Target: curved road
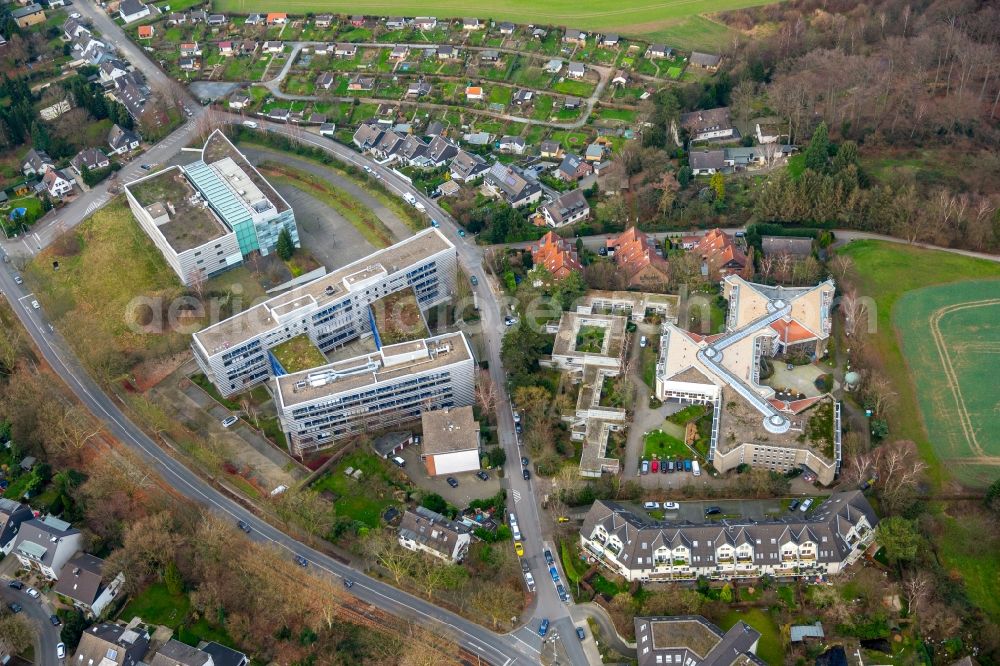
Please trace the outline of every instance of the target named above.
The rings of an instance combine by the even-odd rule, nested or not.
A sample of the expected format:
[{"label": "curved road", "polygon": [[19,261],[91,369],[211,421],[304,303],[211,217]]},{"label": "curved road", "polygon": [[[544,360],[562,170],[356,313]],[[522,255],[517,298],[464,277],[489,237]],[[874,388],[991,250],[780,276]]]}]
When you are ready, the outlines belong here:
[{"label": "curved road", "polygon": [[36,662],[45,666],[55,666],[61,662],[57,657],[56,646],[61,641],[60,634],[61,627],[52,626],[49,618],[53,613],[44,596],[39,599],[33,599],[26,594],[24,590],[16,590],[8,587],[9,579],[1,579],[0,584],[0,598],[5,606],[10,603],[16,602],[22,606],[21,616],[27,620],[35,635],[34,641]]}]

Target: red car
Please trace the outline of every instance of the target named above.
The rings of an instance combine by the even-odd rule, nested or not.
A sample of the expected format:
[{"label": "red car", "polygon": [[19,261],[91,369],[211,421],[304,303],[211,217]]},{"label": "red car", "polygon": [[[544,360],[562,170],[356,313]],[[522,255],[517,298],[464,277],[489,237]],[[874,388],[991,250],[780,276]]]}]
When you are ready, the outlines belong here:
[{"label": "red car", "polygon": [[657,460],[653,460],[651,464],[651,469],[652,473],[657,473],[659,468],[659,461]]}]

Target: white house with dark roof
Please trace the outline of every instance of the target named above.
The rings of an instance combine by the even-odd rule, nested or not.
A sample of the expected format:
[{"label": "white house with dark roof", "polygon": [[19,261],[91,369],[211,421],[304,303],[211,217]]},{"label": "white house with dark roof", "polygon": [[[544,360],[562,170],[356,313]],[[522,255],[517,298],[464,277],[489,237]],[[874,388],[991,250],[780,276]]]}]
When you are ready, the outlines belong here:
[{"label": "white house with dark roof", "polygon": [[590,214],[590,207],[581,190],[575,189],[562,195],[553,201],[542,206],[541,211],[548,226],[556,228],[568,225],[588,218]]},{"label": "white house with dark roof", "polygon": [[23,568],[37,571],[50,580],[56,580],[65,565],[81,548],[83,542],[82,533],[69,523],[48,515],[43,519],[34,519],[23,522],[14,541],[12,552],[17,557]]},{"label": "white house with dark roof", "polygon": [[74,178],[60,169],[50,169],[42,176],[42,183],[50,197],[59,198],[71,193],[76,182]]},{"label": "white house with dark roof", "polygon": [[485,173],[484,180],[488,189],[502,198],[513,207],[517,208],[535,203],[541,198],[542,191],[540,185],[536,182],[529,181],[508,166],[497,162]]},{"label": "white house with dark roof", "polygon": [[110,148],[110,155],[116,155],[123,154],[136,149],[140,143],[140,137],[134,131],[125,129],[116,124],[109,130],[108,139],[108,144]]},{"label": "white house with dark roof", "polygon": [[55,167],[55,162],[45,151],[32,148],[28,152],[22,165],[22,173],[27,176],[40,175]]},{"label": "white house with dark roof", "polygon": [[127,24],[137,21],[149,16],[151,12],[150,8],[140,0],[122,0],[119,6],[119,17]]},{"label": "white house with dark roof", "polygon": [[117,596],[125,582],[124,572],[120,572],[108,583],[103,580],[105,561],[91,554],[80,553],[64,565],[54,590],[58,594],[74,601],[74,606],[91,616],[100,616],[103,611]]},{"label": "white house with dark roof", "polygon": [[448,519],[440,514],[421,506],[413,510],[407,510],[404,514],[400,525],[398,539],[401,546],[410,550],[427,553],[446,562],[456,563],[463,560],[471,543],[471,529],[463,524]]},{"label": "white house with dark roof", "polygon": [[34,519],[34,513],[28,505],[6,498],[0,498],[0,550],[6,555],[10,554],[16,536],[23,522]]},{"label": "white house with dark roof", "polygon": [[482,177],[485,172],[489,169],[488,163],[479,155],[462,150],[459,150],[451,162],[450,166],[451,178],[456,181],[470,183],[475,181]]}]

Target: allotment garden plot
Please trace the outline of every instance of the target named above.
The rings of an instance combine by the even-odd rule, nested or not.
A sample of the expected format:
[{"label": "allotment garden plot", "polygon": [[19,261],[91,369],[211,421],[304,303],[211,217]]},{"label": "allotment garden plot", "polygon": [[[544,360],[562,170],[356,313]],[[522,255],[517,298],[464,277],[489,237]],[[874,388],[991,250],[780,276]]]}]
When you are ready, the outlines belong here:
[{"label": "allotment garden plot", "polygon": [[921,411],[929,437],[941,461],[952,470],[960,481],[975,486],[987,486],[1000,472],[1000,389],[996,380],[1000,370],[1000,280],[966,282],[930,287],[909,292],[902,296],[893,311],[893,323],[900,336],[903,354],[913,375]]}]

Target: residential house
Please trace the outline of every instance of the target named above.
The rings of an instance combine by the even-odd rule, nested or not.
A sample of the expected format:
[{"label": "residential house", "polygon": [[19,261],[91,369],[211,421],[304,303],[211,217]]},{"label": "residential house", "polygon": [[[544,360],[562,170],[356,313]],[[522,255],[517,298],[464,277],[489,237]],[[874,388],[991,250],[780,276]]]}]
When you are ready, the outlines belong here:
[{"label": "residential house", "polygon": [[252,39],[245,39],[240,42],[239,51],[241,55],[254,55],[259,47],[259,41]]},{"label": "residential house", "polygon": [[692,150],[689,155],[689,164],[693,175],[709,175],[722,171],[725,167],[725,152],[722,150]]},{"label": "residential house", "polygon": [[195,647],[190,646],[175,639],[170,639],[164,643],[148,661],[149,666],[215,666],[211,656]]},{"label": "residential house", "polygon": [[452,180],[469,183],[479,179],[489,168],[487,163],[481,156],[460,149],[451,162],[450,167],[450,172]]},{"label": "residential house", "polygon": [[511,103],[517,106],[527,106],[531,104],[534,97],[534,91],[526,89],[517,89],[512,96]]},{"label": "residential house", "polygon": [[524,139],[518,136],[512,136],[508,135],[502,137],[499,142],[499,150],[504,153],[520,155],[524,153],[526,145]]},{"label": "residential house", "polygon": [[201,61],[200,57],[180,57],[178,60],[178,65],[181,70],[188,71],[197,71],[201,69]]},{"label": "residential house", "polygon": [[631,227],[620,235],[606,241],[607,252],[614,260],[626,278],[628,287],[646,292],[663,292],[669,283],[669,270],[668,263],[657,251],[653,239],[635,227]]},{"label": "residential house", "polygon": [[195,24],[201,22],[206,22],[208,17],[207,12],[203,10],[192,10],[188,15],[188,19],[190,23]]},{"label": "residential house", "polygon": [[[812,577],[839,573],[858,559],[874,538],[878,517],[860,490],[833,493],[808,517],[796,515],[784,520],[733,521],[711,524],[649,522],[614,502],[598,500],[589,511],[580,530],[581,550],[597,560],[598,564],[631,581],[651,581],[694,580],[702,576],[713,579],[754,578],[766,575],[776,578]],[[733,663],[731,650],[723,661],[697,663]],[[643,632],[637,630],[637,643],[644,644]]]},{"label": "residential house", "polygon": [[150,8],[140,0],[122,0],[119,6],[119,17],[127,24],[140,20],[149,16],[151,12]]},{"label": "residential house", "polygon": [[108,135],[108,142],[111,155],[118,155],[127,153],[138,148],[140,141],[138,134],[131,130],[124,129],[117,124],[114,124]]},{"label": "residential house", "polygon": [[50,169],[42,176],[42,183],[51,198],[60,198],[72,192],[75,183],[75,179],[60,169]]},{"label": "residential house", "polygon": [[83,633],[76,651],[71,659],[67,660],[67,666],[139,666],[149,646],[150,634],[139,618],[135,618],[127,625],[104,623],[87,628]]},{"label": "residential house", "polygon": [[703,272],[711,277],[743,274],[752,269],[752,262],[745,252],[735,244],[732,237],[719,229],[713,229],[704,236],[695,248],[691,251],[701,257],[703,262]]},{"label": "residential house", "polygon": [[566,96],[563,101],[563,109],[578,109],[581,104],[581,98],[572,96]]},{"label": "residential house", "polygon": [[455,563],[462,561],[467,554],[471,540],[471,529],[463,524],[449,519],[442,515],[421,506],[413,510],[406,510],[400,524],[398,540],[401,546],[410,550],[424,552],[444,561]]},{"label": "residential house", "polygon": [[44,22],[46,18],[45,14],[41,6],[35,2],[14,10],[10,12],[10,16],[18,27],[22,29]]},{"label": "residential house", "polygon": [[467,133],[463,134],[462,139],[465,142],[471,145],[478,146],[487,146],[492,143],[493,136],[488,132],[477,132],[475,133]]},{"label": "residential house", "polygon": [[614,47],[618,46],[620,40],[618,35],[614,33],[607,33],[601,37],[599,44],[603,47]]},{"label": "residential house", "polygon": [[468,86],[465,91],[467,100],[476,101],[485,99],[483,88],[479,86]]},{"label": "residential house", "polygon": [[309,116],[305,121],[310,124],[321,125],[327,123],[327,115],[318,113],[312,111]]},{"label": "residential house", "polygon": [[765,124],[756,123],[755,130],[756,136],[759,144],[766,144],[777,143],[783,135],[780,129],[777,125],[764,123]]},{"label": "residential house", "polygon": [[701,616],[688,616],[634,617],[636,642],[641,646],[637,651],[638,666],[650,666],[666,664],[682,664],[706,666],[765,666],[766,662],[755,656],[761,633],[740,620],[725,633]]},{"label": "residential house", "polygon": [[585,76],[586,70],[584,63],[572,62],[568,64],[567,75],[572,78],[582,78]]},{"label": "residential house", "polygon": [[364,16],[360,15],[353,15],[350,19],[350,23],[352,27],[359,28],[364,27],[366,22]]},{"label": "residential house", "polygon": [[110,167],[110,160],[101,149],[92,147],[81,150],[71,161],[72,168],[82,177],[84,170],[94,171]]},{"label": "residential house", "polygon": [[536,27],[532,31],[532,39],[540,41],[544,39],[547,35],[547,31],[545,29]]},{"label": "residential house", "polygon": [[430,477],[480,470],[480,427],[474,416],[472,406],[458,407],[423,411],[421,416],[422,428],[422,438],[420,456]]},{"label": "residential house", "polygon": [[271,53],[273,54],[282,53],[284,49],[284,45],[282,41],[271,40],[269,41],[265,41],[262,48],[265,53]]},{"label": "residential house", "polygon": [[550,59],[543,68],[546,73],[554,74],[558,74],[562,69],[564,62],[560,59]]},{"label": "residential house", "polygon": [[587,146],[584,156],[585,160],[596,164],[602,161],[606,155],[609,148],[606,144],[595,141]]},{"label": "residential house", "polygon": [[558,228],[589,218],[590,214],[590,206],[581,189],[576,189],[563,194],[552,202],[542,205],[541,210],[547,226]]},{"label": "residential house", "polygon": [[379,142],[384,132],[375,123],[361,123],[353,135],[352,141],[357,148],[363,152],[370,150]]},{"label": "residential house", "polygon": [[182,43],[180,46],[180,56],[198,56],[202,55],[202,50],[197,41],[189,43]]},{"label": "residential house", "polygon": [[207,25],[213,27],[220,27],[226,25],[227,21],[225,14],[210,14],[207,19]]},{"label": "residential house", "polygon": [[220,55],[227,57],[232,57],[236,55],[237,48],[233,41],[223,41],[218,43],[218,47]]},{"label": "residential house", "polygon": [[480,60],[483,62],[488,62],[495,63],[500,59],[500,54],[498,50],[492,49],[488,49],[480,52]]},{"label": "residential house", "polygon": [[349,43],[337,43],[334,50],[334,55],[338,57],[349,57],[353,58],[357,55],[358,49],[357,44]]},{"label": "residential house", "polygon": [[278,122],[288,122],[290,118],[290,111],[286,108],[274,107],[267,114],[268,119]]},{"label": "residential house", "polygon": [[411,134],[407,134],[395,155],[407,165],[414,165],[422,161],[429,145],[422,139]]},{"label": "residential house", "polygon": [[623,70],[617,70],[614,75],[611,81],[612,85],[623,86],[627,85],[629,81],[629,77],[627,73]]},{"label": "residential house", "polygon": [[483,27],[482,22],[477,18],[463,18],[462,23],[462,30],[477,30]]},{"label": "residential house", "polygon": [[396,132],[391,130],[383,133],[378,141],[371,149],[372,154],[379,160],[388,160],[395,157],[404,145],[405,138]]},{"label": "residential house", "polygon": [[673,53],[672,49],[661,43],[655,43],[650,45],[647,51],[647,57],[652,58],[659,58],[659,59],[672,57]]},{"label": "residential house", "polygon": [[406,27],[408,22],[405,18],[401,17],[388,17],[385,22],[387,30],[392,31],[401,30]]},{"label": "residential house", "polygon": [[731,121],[730,109],[726,106],[713,109],[696,111],[679,115],[680,126],[688,132],[691,142],[737,140],[741,138],[739,131],[734,127]]},{"label": "residential house", "polygon": [[442,183],[437,189],[440,196],[444,197],[453,196],[457,194],[461,191],[461,187],[456,181],[449,180]]},{"label": "residential house", "polygon": [[286,13],[277,12],[267,13],[266,20],[267,25],[282,25],[288,22],[288,14]]},{"label": "residential house", "polygon": [[459,50],[450,45],[444,44],[438,46],[436,50],[436,57],[439,59],[451,59],[459,57]]},{"label": "residential house", "polygon": [[484,181],[488,189],[505,200],[511,206],[516,208],[536,203],[541,197],[542,191],[538,183],[529,181],[509,167],[498,162],[493,165],[485,174]]},{"label": "residential house", "polygon": [[426,31],[435,29],[437,26],[437,19],[434,17],[416,17],[413,22],[414,27],[417,29]]},{"label": "residential house", "polygon": [[138,27],[138,39],[151,39],[154,35],[154,25],[143,25]]},{"label": "residential house", "polygon": [[422,161],[419,166],[435,168],[440,168],[447,164],[457,156],[459,152],[459,148],[456,144],[441,136],[434,136],[430,141]]},{"label": "residential house", "polygon": [[335,46],[327,43],[319,43],[312,47],[313,49],[313,53],[318,56],[325,56],[335,52],[336,48]]},{"label": "residential house", "polygon": [[566,154],[555,173],[556,177],[567,182],[574,182],[593,173],[593,166],[577,155],[570,154]]},{"label": "residential house", "polygon": [[258,13],[254,13],[249,15],[245,21],[245,25],[251,26],[262,25],[264,24],[266,20],[264,15]]},{"label": "residential house", "polygon": [[22,165],[22,173],[26,176],[41,175],[50,169],[55,168],[55,161],[44,151],[32,148],[28,152]]},{"label": "residential house", "polygon": [[52,516],[48,516],[43,519],[31,519],[23,522],[15,538],[11,551],[18,559],[23,568],[37,571],[50,580],[56,580],[63,567],[80,549],[83,542],[81,532],[66,522]]},{"label": "residential house", "polygon": [[347,87],[347,91],[370,91],[374,89],[375,83],[375,79],[372,77],[352,76]]},{"label": "residential house", "polygon": [[764,257],[787,256],[797,259],[803,259],[812,256],[813,250],[813,239],[809,237],[775,236],[761,236],[761,247]]},{"label": "residential house", "polygon": [[62,24],[63,34],[67,40],[72,40],[83,34],[90,35],[91,31],[80,22],[77,19],[69,18]]},{"label": "residential house", "polygon": [[334,18],[332,14],[322,14],[316,16],[314,20],[314,25],[318,28],[328,28],[332,25]]},{"label": "residential house", "polygon": [[75,58],[80,61],[85,61],[92,65],[98,66],[106,59],[114,56],[113,51],[106,46],[102,41],[96,39],[88,32],[83,32],[72,43],[71,52]]},{"label": "residential house", "polygon": [[722,61],[722,57],[718,55],[698,52],[692,52],[689,61],[691,65],[711,71],[717,71]]},{"label": "residential house", "polygon": [[29,505],[5,498],[0,498],[0,551],[5,555],[9,555],[14,545],[15,538],[23,522],[34,519],[34,514]]},{"label": "residential house", "polygon": [[428,124],[424,132],[424,136],[443,136],[446,134],[444,125],[441,121],[435,120],[431,120]]},{"label": "residential house", "polygon": [[405,45],[397,45],[393,47],[390,53],[389,58],[393,60],[403,60],[408,56],[409,52],[409,47]]},{"label": "residential house", "polygon": [[425,96],[431,93],[432,87],[430,83],[421,79],[410,83],[407,88],[406,95],[408,97],[415,97],[417,98]]},{"label": "residential house", "polygon": [[580,46],[585,46],[587,37],[586,33],[576,29],[567,29],[562,38],[562,42],[568,44],[572,44]]},{"label": "residential house", "polygon": [[[185,14],[178,12],[172,12],[168,17],[166,21],[167,25],[181,25],[187,22],[187,17]],[[254,25],[250,22],[254,15],[251,15],[247,20],[247,25]]]},{"label": "residential house", "polygon": [[558,141],[551,140],[541,141],[540,148],[540,154],[541,158],[559,159],[563,158],[563,149]]},{"label": "residential house", "polygon": [[80,553],[64,565],[54,590],[58,594],[73,600],[75,606],[90,616],[99,617],[105,608],[112,602],[121,590],[125,581],[124,573],[119,572],[107,583],[103,580],[105,561],[91,554]]},{"label": "residential house", "polygon": [[129,75],[118,77],[114,82],[114,90],[110,93],[113,98],[124,106],[132,117],[136,120],[140,119],[147,97],[145,90],[135,83],[135,71]]},{"label": "residential house", "polygon": [[582,270],[582,266],[574,246],[568,241],[558,236],[554,231],[550,231],[529,248],[531,253],[534,265],[544,267],[552,276],[556,280],[560,280],[566,277],[572,272]]},{"label": "residential house", "polygon": [[214,666],[249,666],[249,658],[243,653],[215,642],[199,643],[199,649],[211,656]]},{"label": "residential house", "polygon": [[336,82],[336,78],[331,72],[324,72],[317,77],[315,81],[315,87],[324,89],[325,90],[329,90]]}]

